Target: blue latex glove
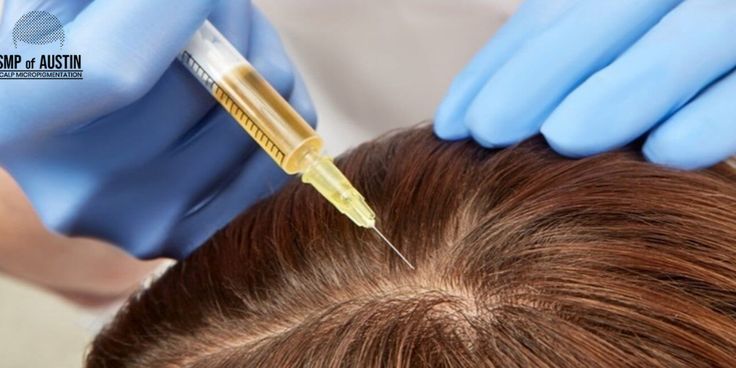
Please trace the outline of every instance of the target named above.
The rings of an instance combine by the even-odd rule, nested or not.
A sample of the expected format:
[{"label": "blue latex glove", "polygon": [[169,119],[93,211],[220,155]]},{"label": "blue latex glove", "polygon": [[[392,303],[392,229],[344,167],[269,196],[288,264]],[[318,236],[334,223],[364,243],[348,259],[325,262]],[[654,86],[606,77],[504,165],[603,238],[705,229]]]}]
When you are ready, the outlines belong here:
[{"label": "blue latex glove", "polygon": [[[142,258],[164,255],[179,258],[186,256],[219,228],[256,201],[280,186],[287,177],[178,62],[172,62],[207,16],[311,124],[317,119],[303,82],[294,71],[273,28],[248,0],[44,0],[7,0],[0,31],[2,54],[39,55],[44,48],[50,53],[81,54],[85,80],[0,80],[0,161],[17,180],[48,227],[65,234],[91,236],[105,239]],[[10,35],[13,25],[26,11],[42,10],[58,16],[64,25],[65,41],[60,53],[58,43],[42,46],[20,42],[15,50]]]},{"label": "blue latex glove", "polygon": [[435,131],[439,137],[453,140],[471,137],[485,147],[500,147],[510,145],[541,132],[553,148],[563,155],[574,157],[586,156],[617,148],[645,135],[644,155],[653,162],[684,169],[702,168],[716,163],[736,153],[736,72],[736,0],[528,0],[454,81],[436,116]]}]

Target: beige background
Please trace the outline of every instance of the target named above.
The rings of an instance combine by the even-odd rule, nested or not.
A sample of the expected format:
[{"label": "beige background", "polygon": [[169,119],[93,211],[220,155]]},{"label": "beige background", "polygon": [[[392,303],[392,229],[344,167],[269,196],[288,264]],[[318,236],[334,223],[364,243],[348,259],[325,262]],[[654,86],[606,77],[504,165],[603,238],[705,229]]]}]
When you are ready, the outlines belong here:
[{"label": "beige background", "polygon": [[104,320],[104,314],[82,311],[44,292],[9,278],[0,276],[0,368],[29,368],[45,367],[54,368],[79,367],[86,346],[93,334],[94,329]]},{"label": "beige background", "polygon": [[394,127],[411,125],[433,116],[436,107],[453,77],[517,6],[519,0],[323,0],[315,1],[293,0],[255,0],[280,31],[289,50],[304,76],[320,115],[319,130],[327,141],[327,151],[336,154],[353,145]]},{"label": "beige background", "polygon": [[[518,0],[256,0],[280,31],[293,58],[299,66],[311,91],[320,115],[319,129],[328,141],[328,151],[336,154],[360,141],[367,140],[388,129],[411,124],[431,117],[452,77],[516,7]],[[98,311],[85,312],[68,305],[55,297],[16,281],[0,276],[0,367],[24,368],[29,367],[79,367],[84,350],[94,331],[105,319],[105,314]]]}]

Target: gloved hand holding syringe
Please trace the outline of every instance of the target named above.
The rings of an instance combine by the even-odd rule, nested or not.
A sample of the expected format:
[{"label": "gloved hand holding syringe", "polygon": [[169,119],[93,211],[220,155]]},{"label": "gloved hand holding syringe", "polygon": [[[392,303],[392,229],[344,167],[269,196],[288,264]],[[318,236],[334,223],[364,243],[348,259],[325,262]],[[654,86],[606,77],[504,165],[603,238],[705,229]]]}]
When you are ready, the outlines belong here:
[{"label": "gloved hand holding syringe", "polygon": [[209,21],[205,21],[178,58],[214,97],[272,158],[288,174],[300,174],[303,182],[310,184],[342,213],[351,219],[358,226],[374,229],[401,258],[406,264],[413,268],[411,264],[376,228],[375,214],[363,197],[333,163],[331,158],[323,155],[323,140],[286,101],[225,38]]}]

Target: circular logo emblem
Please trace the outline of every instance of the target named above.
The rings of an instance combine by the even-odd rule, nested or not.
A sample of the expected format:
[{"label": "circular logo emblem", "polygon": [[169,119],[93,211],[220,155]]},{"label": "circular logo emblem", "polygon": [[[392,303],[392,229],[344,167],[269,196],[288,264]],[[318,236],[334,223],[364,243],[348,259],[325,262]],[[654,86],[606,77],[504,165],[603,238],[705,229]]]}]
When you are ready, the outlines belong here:
[{"label": "circular logo emblem", "polygon": [[45,11],[30,11],[22,16],[16,23],[12,31],[14,45],[17,49],[17,42],[22,41],[30,44],[41,45],[60,41],[60,49],[64,44],[65,36],[63,26],[59,19],[52,14]]}]

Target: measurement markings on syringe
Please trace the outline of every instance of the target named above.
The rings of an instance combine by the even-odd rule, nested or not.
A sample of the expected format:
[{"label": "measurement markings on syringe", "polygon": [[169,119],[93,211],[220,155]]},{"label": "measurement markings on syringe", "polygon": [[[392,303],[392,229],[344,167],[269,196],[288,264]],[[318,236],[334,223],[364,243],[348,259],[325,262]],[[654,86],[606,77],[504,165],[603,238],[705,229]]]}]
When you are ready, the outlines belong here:
[{"label": "measurement markings on syringe", "polygon": [[215,97],[223,106],[254,138],[272,157],[277,163],[282,164],[285,157],[284,152],[265,134],[260,126],[237,105],[233,99],[201,66],[187,51],[180,54],[180,59],[205,85],[212,92]]}]

